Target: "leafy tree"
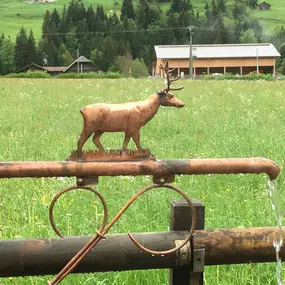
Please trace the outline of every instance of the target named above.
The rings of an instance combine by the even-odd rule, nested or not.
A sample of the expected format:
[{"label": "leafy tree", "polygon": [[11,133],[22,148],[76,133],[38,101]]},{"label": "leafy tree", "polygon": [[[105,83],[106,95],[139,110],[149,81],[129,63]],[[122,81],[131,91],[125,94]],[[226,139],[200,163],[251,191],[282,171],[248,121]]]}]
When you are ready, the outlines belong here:
[{"label": "leafy tree", "polygon": [[241,32],[240,41],[240,43],[255,43],[257,42],[257,38],[256,40],[254,33],[252,29],[247,29],[249,30],[243,31]]},{"label": "leafy tree", "polygon": [[234,19],[238,20],[248,16],[246,11],[246,7],[243,0],[234,0],[233,10],[232,11]]},{"label": "leafy tree", "polygon": [[258,2],[258,0],[248,0],[248,6],[252,9],[253,9],[257,8]]},{"label": "leafy tree", "polygon": [[284,75],[285,75],[285,59],[283,59],[280,69],[281,74]]},{"label": "leafy tree", "polygon": [[61,44],[58,51],[59,57],[59,61],[61,66],[69,66],[74,60],[74,59],[71,54],[66,48],[67,47],[63,44]]},{"label": "leafy tree", "polygon": [[141,59],[137,59],[133,61],[131,67],[131,73],[132,77],[137,78],[141,76],[146,76],[148,75],[148,71],[146,66],[143,60]]},{"label": "leafy tree", "polygon": [[129,19],[135,19],[135,14],[132,0],[123,0],[121,11],[121,13],[120,18],[122,22],[125,17]]},{"label": "leafy tree", "polygon": [[285,42],[283,42],[279,47],[280,57],[282,60],[285,58]]},{"label": "leafy tree", "polygon": [[5,38],[4,34],[3,33],[0,39],[0,74],[3,75],[10,73],[14,71],[14,45],[10,38]]},{"label": "leafy tree", "polygon": [[[58,51],[56,47],[53,42],[46,37],[40,41],[38,47],[38,53],[41,58],[41,59],[43,62],[44,63],[49,66],[58,66],[60,63],[58,55]],[[46,63],[44,62],[44,58],[45,58],[47,62]]]},{"label": "leafy tree", "polygon": [[133,62],[131,57],[127,56],[118,56],[115,60],[115,65],[120,73],[124,75],[125,76],[129,76],[131,72],[132,62]]}]

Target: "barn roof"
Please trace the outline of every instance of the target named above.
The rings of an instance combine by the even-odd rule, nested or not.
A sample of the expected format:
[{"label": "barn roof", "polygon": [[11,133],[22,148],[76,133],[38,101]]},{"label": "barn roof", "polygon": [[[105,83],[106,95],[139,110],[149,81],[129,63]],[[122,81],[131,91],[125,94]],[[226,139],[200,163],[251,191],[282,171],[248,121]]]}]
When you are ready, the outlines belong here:
[{"label": "barn roof", "polygon": [[75,64],[80,63],[90,63],[91,61],[84,56],[81,56],[78,58],[67,67],[62,71],[65,72],[71,67]]},{"label": "barn roof", "polygon": [[[279,57],[280,55],[274,46],[270,43],[262,43],[258,44],[221,44],[199,45],[192,45],[192,53],[197,59],[210,58],[245,58],[256,57],[258,54],[258,57]],[[190,57],[190,50],[189,45],[160,45],[155,47],[156,57],[163,59],[184,59]]]},{"label": "barn roof", "polygon": [[258,6],[266,4],[270,6],[272,5],[268,3],[269,2],[264,1],[263,2],[258,4]]}]

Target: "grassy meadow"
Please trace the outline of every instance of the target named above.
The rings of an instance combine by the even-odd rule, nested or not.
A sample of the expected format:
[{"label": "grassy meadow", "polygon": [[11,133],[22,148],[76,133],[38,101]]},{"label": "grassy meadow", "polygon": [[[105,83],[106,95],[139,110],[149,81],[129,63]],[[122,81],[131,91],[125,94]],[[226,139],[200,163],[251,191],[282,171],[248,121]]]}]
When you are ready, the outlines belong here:
[{"label": "grassy meadow", "polygon": [[[275,160],[283,169],[285,149],[285,82],[246,81],[180,81],[185,90],[175,92],[177,96],[186,103],[185,107],[180,109],[161,106],[157,115],[141,131],[142,146],[150,148],[153,154],[160,159],[212,158],[233,157],[265,157]],[[30,161],[65,160],[76,146],[76,142],[82,128],[82,119],[78,109],[88,104],[98,102],[108,102],[117,103],[144,99],[163,85],[162,80],[133,79],[69,79],[8,79],[0,78],[0,85],[0,161]],[[187,176],[176,177],[175,185],[185,191],[191,199],[200,200],[206,207],[206,229],[269,226],[275,226],[276,222],[266,190],[267,175],[221,175]],[[61,189],[75,184],[74,178],[45,178],[40,179],[0,179],[0,239],[55,237],[48,220],[48,207],[54,194]],[[144,195],[125,213],[120,221],[111,229],[110,233],[169,231],[169,201],[180,197],[172,193],[157,189]],[[91,193],[78,192],[66,195],[59,201],[55,210],[55,219],[65,235],[85,235],[92,234],[98,229],[102,214],[102,208]],[[263,264],[214,266],[205,268],[205,285],[247,284],[256,285],[276,284],[275,273],[275,264]],[[120,285],[125,284],[168,285],[168,270],[163,270],[140,271],[71,275],[61,284],[73,284]],[[127,200],[142,187],[149,185],[152,180],[148,177],[101,177],[97,189],[104,195],[110,210],[110,219]],[[19,278],[0,278],[0,284],[45,284],[49,276]],[[120,148],[123,141],[123,133],[109,134],[102,135],[102,143],[107,148]],[[278,179],[278,187],[284,197],[285,187],[284,175],[282,171]],[[89,140],[84,149],[94,149],[93,143]],[[129,147],[134,148],[133,141]]]},{"label": "grassy meadow", "polygon": [[[7,36],[10,35],[14,39],[22,26],[28,30],[32,29],[34,33],[34,36],[37,41],[40,39],[41,35],[42,20],[46,10],[52,11],[55,7],[60,13],[64,5],[68,5],[71,0],[57,0],[54,2],[44,4],[34,3],[30,3],[23,0],[0,0],[0,34],[3,33]],[[272,5],[270,10],[266,11],[254,10],[249,10],[256,18],[260,20],[266,34],[269,34],[277,25],[285,25],[285,20],[284,16],[285,10],[285,2],[282,0],[271,0],[268,2]],[[119,5],[115,5],[115,0],[82,0],[85,6],[87,7],[91,5],[95,8],[98,4],[102,5],[107,13],[111,10],[115,11],[120,14],[122,0],[118,1]],[[200,13],[204,13],[204,8],[206,1],[192,0],[192,3],[195,11],[199,11]],[[161,4],[161,8],[165,10],[169,9],[172,1]],[[137,0],[133,0],[134,7],[137,7]],[[227,0],[228,5],[232,4],[232,0]],[[208,1],[209,5],[212,1]]]}]

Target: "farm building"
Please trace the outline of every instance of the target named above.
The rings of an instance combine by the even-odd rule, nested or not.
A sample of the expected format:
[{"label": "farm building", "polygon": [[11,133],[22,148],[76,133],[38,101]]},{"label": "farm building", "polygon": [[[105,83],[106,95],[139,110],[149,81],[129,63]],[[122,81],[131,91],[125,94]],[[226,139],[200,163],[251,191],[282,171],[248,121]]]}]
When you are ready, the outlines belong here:
[{"label": "farm building", "polygon": [[97,68],[92,64],[90,60],[83,56],[81,56],[66,68],[62,71],[65,72],[80,72],[78,73],[87,72],[97,72],[98,70],[98,68]]},{"label": "farm building", "polygon": [[48,73],[52,76],[58,75],[60,73],[68,73],[73,72],[75,73],[80,72],[78,73],[87,72],[97,72],[98,70],[91,62],[90,60],[83,56],[80,56],[80,57],[67,67],[65,66],[40,66],[34,63],[32,63],[29,65],[16,71],[16,73],[19,73],[31,71],[44,71]]},{"label": "farm building", "polygon": [[[261,43],[259,44],[222,44],[200,45],[192,45],[192,55],[193,73],[194,77],[202,75],[210,75],[214,73],[224,74],[229,73],[241,75],[245,75],[257,71],[270,74],[275,75],[275,68],[276,58],[281,55],[271,43]],[[163,76],[160,66],[163,62],[163,60],[168,59],[170,60],[169,67],[175,69],[172,74],[174,75],[189,76],[190,64],[190,45],[161,45],[159,46],[155,46],[156,59],[155,70],[155,76]]]},{"label": "farm building", "polygon": [[258,8],[263,11],[265,10],[269,10],[271,6],[271,5],[265,1],[263,2],[259,4],[258,3]]}]

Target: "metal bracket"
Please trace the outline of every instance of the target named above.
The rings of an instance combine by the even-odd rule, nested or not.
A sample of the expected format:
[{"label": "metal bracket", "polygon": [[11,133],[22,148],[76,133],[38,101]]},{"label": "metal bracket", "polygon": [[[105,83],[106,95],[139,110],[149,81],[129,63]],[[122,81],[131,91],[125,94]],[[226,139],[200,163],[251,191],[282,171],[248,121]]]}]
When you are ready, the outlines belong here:
[{"label": "metal bracket", "polygon": [[91,177],[76,177],[76,185],[79,186],[96,185],[98,184],[98,176],[93,176]]},{"label": "metal bracket", "polygon": [[168,184],[173,183],[175,179],[175,175],[165,175],[161,176],[153,176],[153,183],[156,184],[166,184],[166,183]]},{"label": "metal bracket", "polygon": [[203,248],[199,248],[201,249],[194,249],[193,252],[193,267],[192,272],[199,273],[204,272],[205,260],[205,249]]},{"label": "metal bracket", "polygon": [[[177,259],[177,265],[181,266],[184,265],[189,265],[191,260],[191,246],[189,241],[188,243],[178,250],[176,251]],[[175,240],[175,244],[176,246],[180,246],[184,241],[185,240]]]}]

